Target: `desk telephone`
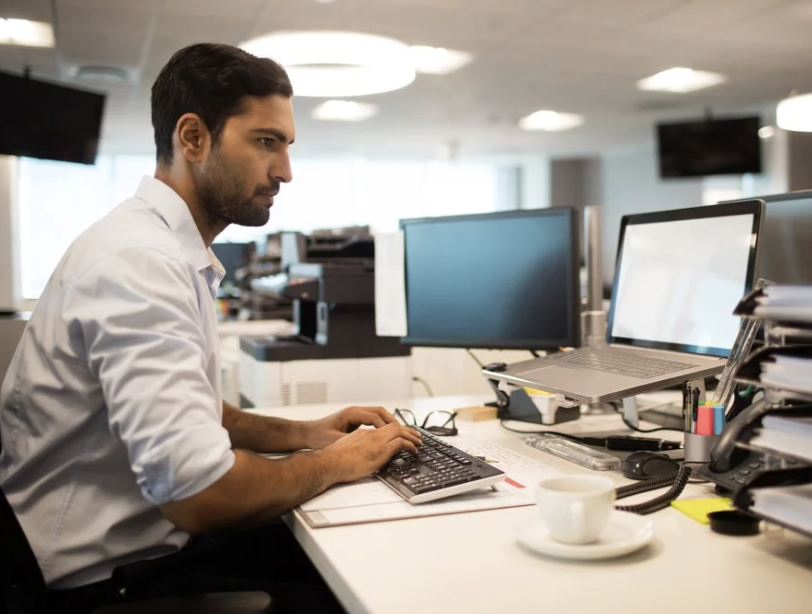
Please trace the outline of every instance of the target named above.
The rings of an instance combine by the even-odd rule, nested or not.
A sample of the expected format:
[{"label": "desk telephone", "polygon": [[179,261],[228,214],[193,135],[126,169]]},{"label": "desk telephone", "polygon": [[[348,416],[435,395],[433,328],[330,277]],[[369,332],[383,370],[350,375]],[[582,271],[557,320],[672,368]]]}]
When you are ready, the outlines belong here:
[{"label": "desk telephone", "polygon": [[[812,415],[808,405],[790,408],[776,408],[763,398],[748,407],[727,424],[718,441],[711,450],[710,462],[700,470],[701,475],[717,485],[717,490],[735,491],[747,485],[768,469],[766,455],[759,451],[752,451],[735,445],[739,443],[747,443],[755,434],[756,429],[761,426],[761,419],[767,414]],[[786,464],[802,464],[792,459],[785,459]]]}]

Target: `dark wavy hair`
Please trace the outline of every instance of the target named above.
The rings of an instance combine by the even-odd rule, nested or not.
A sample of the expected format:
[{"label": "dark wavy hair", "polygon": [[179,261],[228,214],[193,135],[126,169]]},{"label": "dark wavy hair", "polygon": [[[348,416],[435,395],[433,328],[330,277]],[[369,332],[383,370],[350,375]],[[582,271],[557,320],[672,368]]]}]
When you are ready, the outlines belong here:
[{"label": "dark wavy hair", "polygon": [[217,143],[227,119],[241,112],[243,102],[246,97],[263,97],[271,95],[280,95],[290,98],[293,93],[289,78],[284,68],[271,59],[256,57],[236,47],[221,44],[201,43],[189,46],[176,52],[162,69],[151,89],[151,114],[158,162],[170,163],[173,157],[172,136],[179,118],[186,113],[194,113],[200,116],[212,135],[213,142]]}]

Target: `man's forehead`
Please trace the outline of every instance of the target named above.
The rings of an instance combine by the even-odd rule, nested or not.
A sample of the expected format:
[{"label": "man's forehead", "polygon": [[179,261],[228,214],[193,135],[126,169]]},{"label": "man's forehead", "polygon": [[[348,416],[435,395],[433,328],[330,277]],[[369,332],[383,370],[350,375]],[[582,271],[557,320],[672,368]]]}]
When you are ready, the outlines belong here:
[{"label": "man's forehead", "polygon": [[231,117],[250,129],[271,127],[287,133],[288,140],[293,140],[294,124],[292,103],[289,98],[279,95],[273,95],[265,97],[246,97],[242,104],[241,112]]}]

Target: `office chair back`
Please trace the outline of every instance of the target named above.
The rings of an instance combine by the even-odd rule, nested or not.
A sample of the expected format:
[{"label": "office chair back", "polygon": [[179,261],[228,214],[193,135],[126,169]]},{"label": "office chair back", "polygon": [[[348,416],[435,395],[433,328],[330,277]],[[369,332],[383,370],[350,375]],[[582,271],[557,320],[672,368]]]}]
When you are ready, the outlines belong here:
[{"label": "office chair back", "polygon": [[39,565],[20,524],[4,493],[0,490],[0,541],[2,545],[0,549],[0,602],[0,609],[12,614],[38,614],[46,611],[46,587]]},{"label": "office chair back", "polygon": [[[48,610],[47,589],[39,565],[26,536],[4,492],[0,488],[0,613],[15,614],[46,614]],[[139,601],[105,606],[95,610],[93,614],[141,614],[148,611],[152,614],[186,614],[190,612],[197,614],[267,614],[273,610],[273,600],[267,593],[260,591],[243,591],[228,593],[215,593]]]}]

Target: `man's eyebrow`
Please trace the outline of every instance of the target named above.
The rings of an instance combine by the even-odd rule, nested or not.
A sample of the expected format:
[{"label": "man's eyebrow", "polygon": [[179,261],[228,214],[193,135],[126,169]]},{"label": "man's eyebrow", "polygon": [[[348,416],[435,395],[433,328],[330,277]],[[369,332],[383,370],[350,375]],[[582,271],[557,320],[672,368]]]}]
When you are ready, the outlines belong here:
[{"label": "man's eyebrow", "polygon": [[295,139],[288,140],[287,136],[281,131],[277,129],[271,128],[260,128],[252,130],[254,133],[267,134],[272,136],[276,138],[281,142],[290,145],[294,143]]}]

